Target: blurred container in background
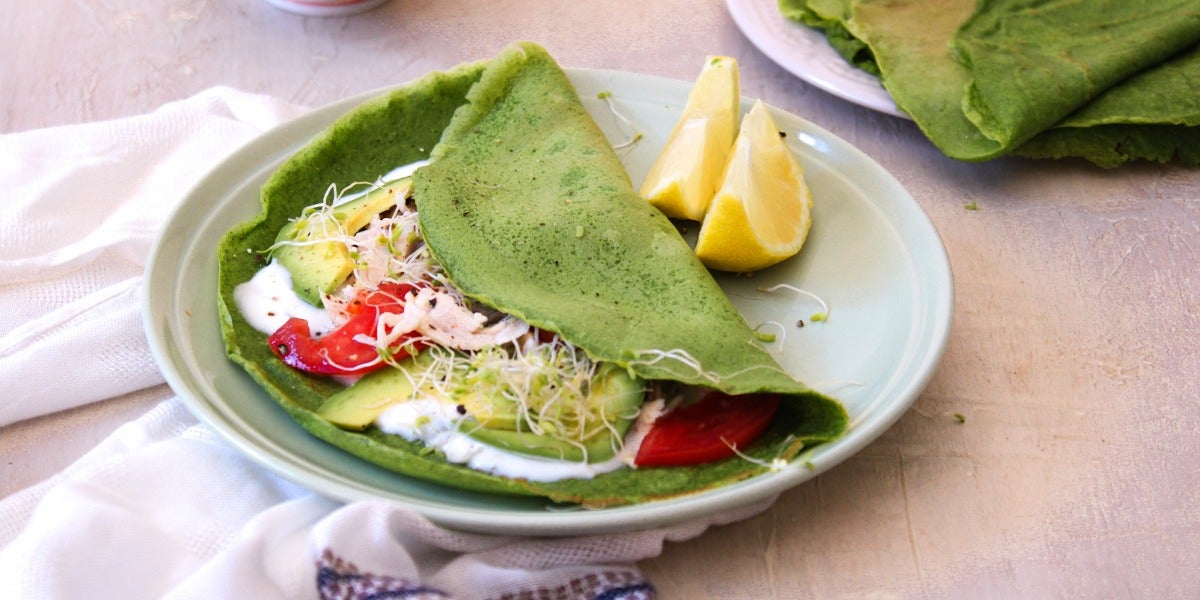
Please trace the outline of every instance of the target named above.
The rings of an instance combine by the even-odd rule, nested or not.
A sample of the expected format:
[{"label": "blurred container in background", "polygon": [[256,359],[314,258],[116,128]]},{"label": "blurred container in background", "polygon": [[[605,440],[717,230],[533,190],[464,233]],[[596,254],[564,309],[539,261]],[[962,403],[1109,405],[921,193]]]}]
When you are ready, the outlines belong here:
[{"label": "blurred container in background", "polygon": [[265,0],[270,4],[278,8],[295,13],[308,16],[341,16],[369,10],[387,2],[389,0]]}]

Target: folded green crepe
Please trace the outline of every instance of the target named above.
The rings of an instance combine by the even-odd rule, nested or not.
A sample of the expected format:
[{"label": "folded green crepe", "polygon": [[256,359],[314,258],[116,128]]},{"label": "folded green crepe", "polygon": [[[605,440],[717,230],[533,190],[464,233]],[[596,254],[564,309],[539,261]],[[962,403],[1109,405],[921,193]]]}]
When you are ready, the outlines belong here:
[{"label": "folded green crepe", "polygon": [[[543,483],[497,477],[447,462],[441,454],[372,427],[358,433],[339,429],[314,414],[339,384],[293,370],[269,352],[264,335],[249,326],[233,302],[233,288],[251,277],[263,263],[252,251],[269,247],[279,229],[330,185],[373,179],[397,166],[432,155],[430,164],[416,172],[414,195],[425,241],[457,287],[468,296],[561,335],[597,359],[621,364],[642,377],[698,383],[733,393],[770,390],[786,397],[768,431],[744,453],[760,462],[793,457],[804,447],[837,438],[848,424],[843,407],[790,378],[761,347],[746,324],[667,219],[637,196],[612,148],[586,112],[565,74],[543,49],[528,43],[511,46],[492,60],[425,77],[354,110],[286,162],[263,188],[263,214],[228,233],[220,245],[220,301],[228,354],[309,432],[362,458],[404,474],[472,490],[532,495],[595,506],[640,502],[692,493],[763,473],[757,462],[738,458],[692,467],[623,469],[593,478]],[[663,356],[663,352],[693,357],[695,365]]]},{"label": "folded green crepe", "polygon": [[[1082,157],[1104,167],[1139,159],[1198,164],[1200,101],[1193,91],[1200,74],[1200,57],[1193,49],[1200,40],[1200,4],[1193,0],[1061,2],[1046,0],[951,0],[940,2],[909,0],[779,0],[784,16],[823,29],[838,41],[833,45],[855,64],[871,63],[895,101],[945,154],[957,159],[975,161],[1011,154],[1039,157]],[[846,54],[844,36],[854,37],[868,49]]]}]

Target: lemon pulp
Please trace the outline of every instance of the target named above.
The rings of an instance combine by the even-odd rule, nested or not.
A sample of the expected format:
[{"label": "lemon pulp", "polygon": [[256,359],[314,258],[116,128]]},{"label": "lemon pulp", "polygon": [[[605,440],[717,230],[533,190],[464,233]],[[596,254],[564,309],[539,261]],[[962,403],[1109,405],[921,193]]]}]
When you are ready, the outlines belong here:
[{"label": "lemon pulp", "polygon": [[709,56],[689,95],[684,109],[641,187],[640,193],[668,217],[698,221],[703,218],[715,191],[735,138],[740,100],[738,65],[732,57]]},{"label": "lemon pulp", "polygon": [[755,271],[780,262],[798,253],[806,238],[811,225],[812,196],[804,178],[803,169],[788,147],[768,109],[760,100],[745,116],[718,188],[702,223],[695,250],[696,254],[708,268],[736,272]]}]

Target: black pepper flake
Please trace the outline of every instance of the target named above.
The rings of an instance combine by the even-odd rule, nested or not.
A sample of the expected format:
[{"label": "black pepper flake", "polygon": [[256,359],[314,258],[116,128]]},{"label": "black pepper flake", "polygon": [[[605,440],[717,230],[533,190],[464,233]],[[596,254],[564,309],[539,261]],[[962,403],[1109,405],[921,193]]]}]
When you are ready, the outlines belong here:
[{"label": "black pepper flake", "polygon": [[796,325],[798,328],[802,328],[805,326],[805,322],[802,320],[798,320],[796,324]]},{"label": "black pepper flake", "polygon": [[779,131],[779,134],[781,138],[786,138],[787,136],[787,134],[783,131]]},{"label": "black pepper flake", "polygon": [[467,410],[464,404],[458,404],[456,407],[456,411],[461,415],[465,415],[467,414]]}]

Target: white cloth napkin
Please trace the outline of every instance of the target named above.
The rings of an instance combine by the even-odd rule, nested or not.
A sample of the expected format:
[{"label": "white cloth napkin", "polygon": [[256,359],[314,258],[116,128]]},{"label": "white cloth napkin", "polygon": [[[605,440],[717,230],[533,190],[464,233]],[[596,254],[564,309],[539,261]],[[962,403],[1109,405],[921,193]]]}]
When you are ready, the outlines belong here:
[{"label": "white cloth napkin", "polygon": [[162,382],[141,331],[141,272],[158,230],[185,192],[218,161],[263,130],[303,113],[303,109],[265,97],[218,88],[138,117],[91,124],[53,128],[0,136],[0,303],[0,425],[112,397]]},{"label": "white cloth napkin", "polygon": [[[123,427],[65,471],[0,501],[0,596],[24,598],[371,598],[653,598],[654,589],[632,562],[660,554],[664,542],[690,539],[712,526],[747,518],[768,508],[773,500],[676,527],[617,535],[554,539],[487,536],[449,531],[400,506],[380,501],[341,505],[288,482],[250,462],[194,419],[178,399],[171,399]],[[141,117],[0,136],[0,306],[0,425],[110,398],[162,382],[141,330],[141,273],[157,229],[188,188],[223,157],[262,131],[302,113],[304,109],[268,98],[217,87]]]}]

